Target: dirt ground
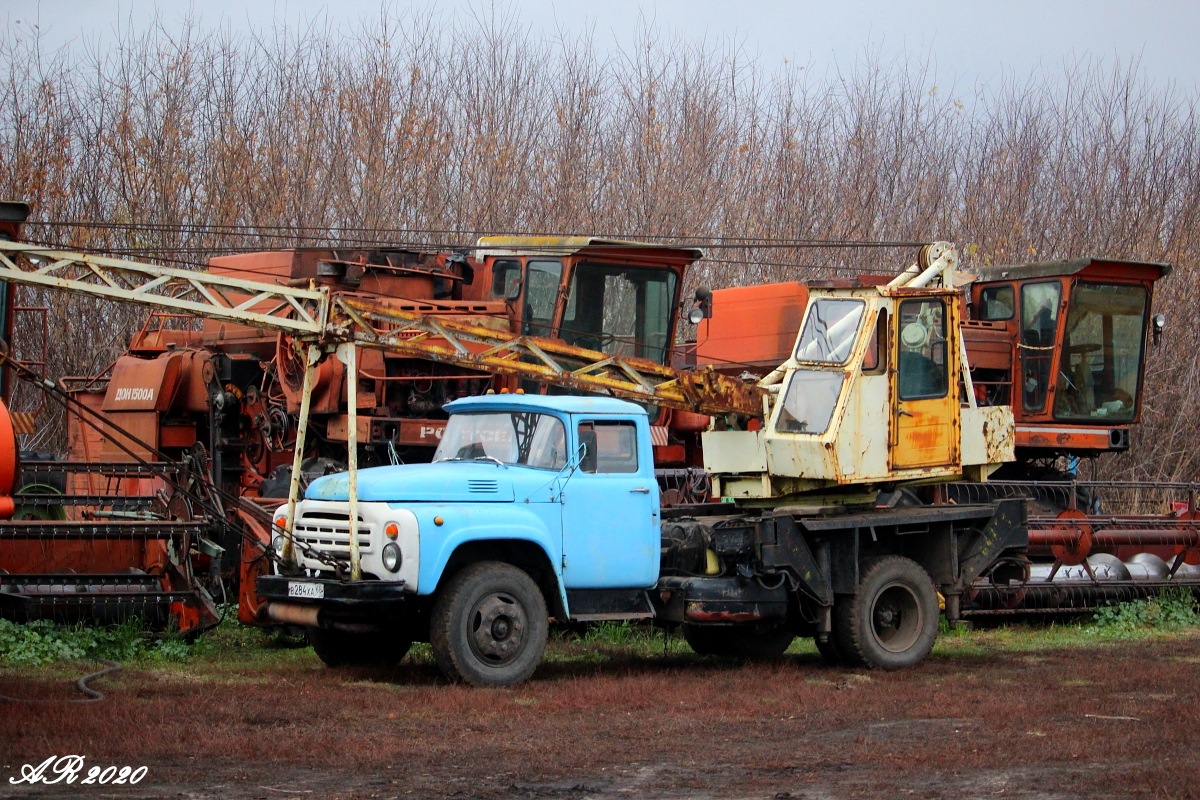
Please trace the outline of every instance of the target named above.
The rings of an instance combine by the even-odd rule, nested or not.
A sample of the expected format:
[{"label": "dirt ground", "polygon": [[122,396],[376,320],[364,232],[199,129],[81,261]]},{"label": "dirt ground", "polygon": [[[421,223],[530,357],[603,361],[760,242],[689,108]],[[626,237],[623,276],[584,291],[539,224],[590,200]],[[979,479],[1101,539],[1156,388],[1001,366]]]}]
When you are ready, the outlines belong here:
[{"label": "dirt ground", "polygon": [[[0,671],[0,694],[54,702],[0,704],[0,797],[229,798],[742,798],[832,800],[846,798],[1199,798],[1200,633],[1147,641],[1071,649],[994,647],[942,648],[918,668],[892,673],[826,667],[815,654],[803,653],[771,665],[740,665],[673,654],[637,657],[601,648],[592,658],[552,658],[527,685],[511,690],[476,690],[442,683],[428,658],[387,671],[325,670],[307,649],[262,665],[255,658],[218,674],[198,667],[127,668],[94,684],[107,694],[102,703],[60,703],[77,695],[66,672]],[[69,753],[85,756],[85,767],[146,766],[145,778],[133,786],[13,785],[25,766]]]}]

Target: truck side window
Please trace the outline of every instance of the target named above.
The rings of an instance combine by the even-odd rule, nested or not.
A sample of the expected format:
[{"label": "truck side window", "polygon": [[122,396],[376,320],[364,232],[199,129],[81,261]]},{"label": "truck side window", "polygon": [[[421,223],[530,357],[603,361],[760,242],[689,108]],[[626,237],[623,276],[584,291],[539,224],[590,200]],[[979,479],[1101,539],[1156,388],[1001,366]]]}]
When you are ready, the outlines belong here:
[{"label": "truck side window", "polygon": [[638,461],[636,427],[633,422],[623,421],[589,421],[578,424],[578,442],[588,450],[583,454],[580,468],[582,472],[627,474],[638,472]]}]

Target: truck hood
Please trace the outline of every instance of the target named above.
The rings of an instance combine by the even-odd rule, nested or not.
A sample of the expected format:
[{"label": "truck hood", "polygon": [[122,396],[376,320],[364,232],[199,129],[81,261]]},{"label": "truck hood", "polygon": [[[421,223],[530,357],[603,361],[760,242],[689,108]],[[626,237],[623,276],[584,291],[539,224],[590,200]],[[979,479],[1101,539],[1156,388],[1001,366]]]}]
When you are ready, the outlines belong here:
[{"label": "truck hood", "polygon": [[[403,465],[366,468],[358,471],[358,501],[365,502],[512,502],[514,498],[513,480],[509,468],[489,462],[441,462],[436,464]],[[349,473],[339,473],[315,479],[304,494],[307,499],[347,502],[349,494]]]}]

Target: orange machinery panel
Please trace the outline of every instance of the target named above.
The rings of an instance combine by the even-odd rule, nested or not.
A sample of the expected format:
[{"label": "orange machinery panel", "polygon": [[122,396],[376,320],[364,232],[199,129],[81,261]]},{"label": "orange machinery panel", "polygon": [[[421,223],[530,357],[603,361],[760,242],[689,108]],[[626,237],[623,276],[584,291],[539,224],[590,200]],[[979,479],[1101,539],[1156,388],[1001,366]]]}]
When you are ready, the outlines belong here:
[{"label": "orange machinery panel", "polygon": [[713,292],[711,317],[702,321],[697,328],[696,366],[712,365],[717,370],[740,370],[748,366],[773,369],[788,358],[794,345],[807,303],[807,286],[796,282],[719,289]]}]

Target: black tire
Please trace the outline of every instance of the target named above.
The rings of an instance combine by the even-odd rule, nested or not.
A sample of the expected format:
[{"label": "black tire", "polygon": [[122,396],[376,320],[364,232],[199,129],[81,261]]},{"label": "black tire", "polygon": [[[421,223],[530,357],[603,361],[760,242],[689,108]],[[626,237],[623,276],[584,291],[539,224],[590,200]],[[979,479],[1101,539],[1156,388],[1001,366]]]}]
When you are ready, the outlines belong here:
[{"label": "black tire", "polygon": [[754,625],[748,624],[725,626],[683,624],[682,630],[685,640],[695,653],[705,656],[729,657],[756,660],[773,660],[781,657],[791,645],[795,635],[785,626],[780,624],[766,624]]},{"label": "black tire", "polygon": [[453,576],[438,594],[432,609],[430,643],[439,668],[448,679],[477,686],[505,686],[521,683],[531,676],[541,661],[547,641],[549,624],[546,603],[538,586],[524,571],[503,562],[480,562],[467,567]]},{"label": "black tire", "polygon": [[910,559],[899,556],[887,556],[864,563],[857,594],[836,604],[834,610],[834,638],[841,655],[850,665],[887,669],[898,669],[918,664],[930,653],[936,639],[939,619],[937,593],[930,577],[920,565]]},{"label": "black tire", "polygon": [[318,657],[329,667],[381,666],[393,666],[399,663],[411,648],[412,638],[399,632],[352,633],[338,630],[311,628],[307,630],[309,641]]}]

